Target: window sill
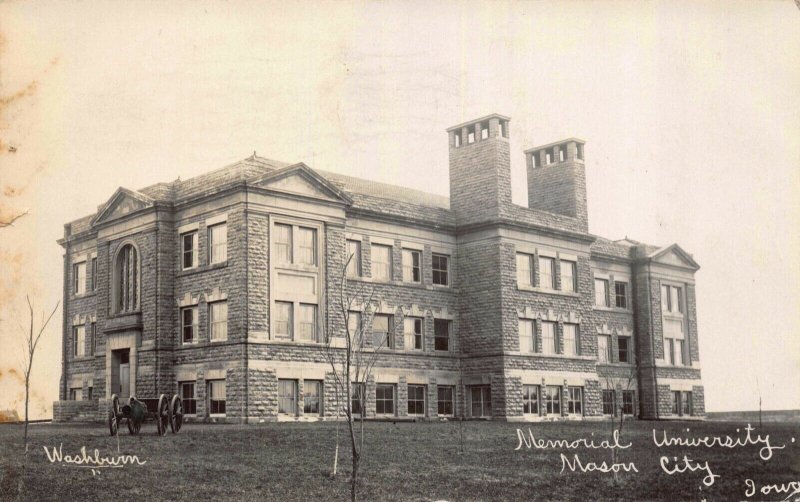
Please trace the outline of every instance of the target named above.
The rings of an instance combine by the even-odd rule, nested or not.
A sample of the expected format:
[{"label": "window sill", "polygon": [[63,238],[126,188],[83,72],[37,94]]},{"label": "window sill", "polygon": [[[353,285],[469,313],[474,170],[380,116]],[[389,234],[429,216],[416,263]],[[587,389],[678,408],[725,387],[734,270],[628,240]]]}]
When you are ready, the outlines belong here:
[{"label": "window sill", "polygon": [[597,364],[600,365],[612,367],[628,368],[632,368],[634,367],[634,363],[630,362],[614,362],[602,361],[598,361]]},{"label": "window sill", "polygon": [[72,293],[72,299],[81,299],[96,296],[97,292],[96,290],[94,291],[88,291],[81,293]]},{"label": "window sill", "polygon": [[74,362],[89,361],[93,360],[95,356],[93,355],[81,355],[79,356],[72,356],[70,360],[70,361]]},{"label": "window sill", "polygon": [[511,355],[516,355],[530,357],[538,357],[558,359],[585,360],[583,361],[594,361],[597,359],[593,356],[581,355],[552,354],[548,354],[537,352],[532,353],[528,352],[513,351],[508,353]]},{"label": "window sill", "polygon": [[375,285],[397,286],[415,289],[426,290],[438,290],[455,291],[450,285],[427,284],[418,282],[410,282],[399,280],[378,280],[371,277],[347,277],[347,281],[351,281],[369,283]]},{"label": "window sill", "polygon": [[228,262],[227,260],[224,262],[190,268],[181,270],[176,273],[176,278],[184,277],[193,275],[199,273],[211,271],[224,268],[228,266]]},{"label": "window sill", "polygon": [[600,306],[598,305],[593,305],[593,309],[599,311],[619,313],[629,314],[633,314],[633,311],[630,309],[624,308]]},{"label": "window sill", "polygon": [[522,286],[518,285],[517,287],[518,291],[545,294],[575,298],[580,298],[580,294],[576,292],[571,292],[559,290],[532,287],[528,286]]}]

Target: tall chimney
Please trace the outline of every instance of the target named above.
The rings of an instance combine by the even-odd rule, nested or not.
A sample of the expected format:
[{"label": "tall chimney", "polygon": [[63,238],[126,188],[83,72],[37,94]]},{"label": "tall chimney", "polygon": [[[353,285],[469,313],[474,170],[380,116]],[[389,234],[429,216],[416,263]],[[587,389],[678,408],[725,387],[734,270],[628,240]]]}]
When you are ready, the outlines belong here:
[{"label": "tall chimney", "polygon": [[532,148],[525,151],[527,168],[528,204],[530,208],[577,218],[581,230],[588,232],[588,221],[586,187],[586,177],[584,161],[584,141],[576,138],[570,138],[562,141]]},{"label": "tall chimney", "polygon": [[511,188],[509,142],[509,117],[493,114],[446,129],[449,135],[450,199],[451,209],[455,212],[458,225],[476,223],[496,218],[504,214],[511,203]]}]

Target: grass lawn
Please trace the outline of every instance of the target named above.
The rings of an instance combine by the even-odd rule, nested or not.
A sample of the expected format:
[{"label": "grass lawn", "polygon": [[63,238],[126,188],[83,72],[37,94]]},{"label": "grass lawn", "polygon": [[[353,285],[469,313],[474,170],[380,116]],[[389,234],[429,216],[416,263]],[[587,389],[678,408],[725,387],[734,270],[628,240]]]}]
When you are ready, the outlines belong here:
[{"label": "grass lawn", "polygon": [[[656,447],[651,436],[653,428],[691,436],[735,434],[747,424],[727,422],[626,422],[621,443],[633,442],[633,447],[621,451],[619,462],[634,462],[639,473],[622,473],[619,486],[613,486],[611,473],[562,471],[561,453],[578,454],[582,462],[611,462],[610,450],[574,449],[518,450],[517,428],[530,429],[537,438],[574,440],[583,437],[599,442],[610,437],[610,424],[584,422],[529,424],[464,422],[464,454],[459,453],[459,424],[451,423],[367,423],[362,474],[361,500],[703,500],[783,500],[787,493],[746,497],[745,479],[752,479],[758,485],[800,481],[800,430],[797,424],[765,424],[765,430],[754,432],[770,435],[771,445],[787,445],[768,461],[759,459],[759,446],[728,448]],[[349,449],[342,423],[342,447],[340,451],[340,476],[330,479],[336,423],[292,423],[249,425],[186,424],[178,435],[157,436],[153,422],[144,423],[141,436],[120,435],[121,453],[136,455],[147,464],[104,470],[94,476],[90,469],[49,462],[43,448],[63,445],[63,455],[78,455],[82,445],[103,455],[116,456],[117,443],[102,424],[61,425],[43,424],[31,426],[31,456],[25,477],[22,500],[300,500],[348,500]],[[22,459],[22,426],[0,425],[0,500],[15,500]],[[704,471],[666,475],[658,464],[661,455],[708,462],[713,473],[720,476],[710,488],[703,485]]]}]

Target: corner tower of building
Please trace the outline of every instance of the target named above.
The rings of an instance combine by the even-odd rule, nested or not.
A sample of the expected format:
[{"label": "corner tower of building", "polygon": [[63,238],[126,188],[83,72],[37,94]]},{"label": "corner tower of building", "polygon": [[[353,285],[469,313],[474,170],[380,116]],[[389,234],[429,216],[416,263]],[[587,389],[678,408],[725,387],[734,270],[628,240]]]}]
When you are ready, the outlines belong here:
[{"label": "corner tower of building", "polygon": [[447,129],[449,137],[450,191],[451,208],[455,213],[457,224],[462,225],[492,220],[505,215],[511,203],[511,187],[509,141],[509,117],[493,114],[488,116],[463,123]]},{"label": "corner tower of building", "polygon": [[570,138],[562,141],[532,148],[525,151],[527,167],[528,195],[528,204],[531,208],[576,218],[582,231],[588,231],[588,218],[587,207],[584,141],[576,138]]}]

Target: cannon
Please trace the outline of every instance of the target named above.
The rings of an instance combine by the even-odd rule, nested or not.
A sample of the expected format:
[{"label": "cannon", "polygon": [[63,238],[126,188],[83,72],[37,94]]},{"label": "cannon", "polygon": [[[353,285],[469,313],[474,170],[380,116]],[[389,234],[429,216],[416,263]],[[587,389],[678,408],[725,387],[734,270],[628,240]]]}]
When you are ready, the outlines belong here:
[{"label": "cannon", "polygon": [[135,435],[140,432],[142,423],[148,419],[153,419],[156,423],[159,436],[166,434],[168,425],[173,434],[178,434],[183,422],[183,416],[182,401],[176,393],[170,401],[164,393],[158,398],[145,398],[141,399],[131,396],[126,404],[120,406],[120,401],[118,395],[112,395],[108,417],[109,432],[113,436],[117,435],[121,421],[125,419],[130,434]]}]

